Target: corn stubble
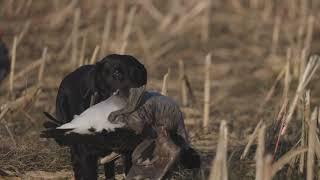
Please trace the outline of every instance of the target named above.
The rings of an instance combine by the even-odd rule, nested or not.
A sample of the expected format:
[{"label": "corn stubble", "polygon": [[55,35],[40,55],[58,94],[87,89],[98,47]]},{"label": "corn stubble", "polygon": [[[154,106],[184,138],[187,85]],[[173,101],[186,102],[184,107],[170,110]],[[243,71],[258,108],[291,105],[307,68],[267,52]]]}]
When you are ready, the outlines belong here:
[{"label": "corn stubble", "polygon": [[[162,80],[154,86],[165,95],[177,95],[186,117],[186,124],[192,124],[190,132],[192,141],[202,154],[206,153],[213,156],[200,170],[206,172],[199,176],[189,175],[195,179],[225,180],[232,179],[231,165],[249,162],[247,171],[254,171],[249,178],[259,180],[269,180],[277,178],[280,173],[289,179],[298,173],[303,178],[309,180],[319,178],[318,163],[320,156],[319,124],[320,118],[319,102],[313,89],[318,77],[319,56],[313,54],[313,35],[319,28],[316,22],[316,11],[320,3],[314,0],[296,0],[279,2],[262,0],[251,0],[246,3],[239,0],[216,1],[210,0],[189,0],[169,1],[160,5],[155,1],[141,0],[134,2],[124,0],[111,2],[97,1],[90,3],[79,0],[73,0],[69,2],[53,1],[54,11],[43,18],[47,29],[61,31],[67,36],[60,44],[60,52],[49,46],[42,46],[38,57],[22,68],[18,66],[21,62],[20,54],[32,31],[37,19],[31,18],[23,22],[20,30],[13,35],[11,46],[11,71],[8,78],[2,84],[6,89],[8,96],[1,97],[4,101],[0,109],[0,122],[3,126],[15,151],[19,151],[21,147],[15,133],[9,124],[18,122],[15,118],[19,113],[33,124],[39,124],[39,120],[28,110],[40,103],[50,83],[57,84],[58,80],[47,75],[47,65],[62,63],[67,66],[57,68],[64,73],[82,65],[94,63],[108,53],[132,53],[140,54],[153,79],[156,74],[164,75]],[[252,132],[245,141],[234,142],[234,137],[231,120],[220,120],[215,117],[220,105],[216,93],[223,87],[218,80],[217,65],[223,60],[230,58],[228,49],[230,44],[225,48],[217,44],[211,48],[212,39],[219,41],[220,32],[228,31],[239,35],[241,27],[230,26],[225,27],[227,22],[231,24],[239,22],[238,16],[249,16],[245,22],[240,21],[242,26],[254,26],[253,34],[245,33],[250,42],[254,41],[254,37],[264,37],[256,43],[269,44],[262,53],[254,48],[249,51],[253,54],[267,54],[267,59],[272,62],[272,74],[275,78],[266,94],[250,119],[257,123],[253,125]],[[188,63],[186,56],[179,56],[176,63],[179,68],[178,78],[175,78],[174,66],[166,67],[167,72],[160,73],[156,71],[159,66],[168,63],[165,59],[169,56],[171,61],[177,57],[169,55],[179,53],[179,35],[186,39],[194,37],[193,41],[199,40],[193,48],[201,44],[203,52],[201,57],[196,49],[193,53],[197,55],[195,62],[199,62],[198,79]],[[29,0],[22,3],[15,0],[6,0],[0,5],[1,13],[9,17],[31,14],[36,1]],[[224,11],[231,14],[231,21],[219,22],[220,17],[216,14],[221,6],[227,7]],[[284,152],[280,151],[282,144],[292,134],[291,129],[298,136],[290,146],[286,146]],[[11,161],[7,160],[8,164],[0,163],[0,168],[21,166],[30,162]],[[54,154],[54,158],[46,159],[44,155],[39,162],[49,167],[54,164],[58,155]],[[88,23],[85,18],[93,19],[98,15],[104,17],[101,27],[94,23]],[[103,164],[118,158],[118,153],[111,156],[103,157],[99,162]],[[27,76],[32,76],[32,81],[21,88],[21,81]],[[146,29],[144,21],[147,15],[151,19],[153,27]],[[234,144],[243,146],[238,156],[233,154]],[[271,105],[276,109],[275,115],[265,116]],[[176,179],[185,179],[183,171],[179,171]],[[241,172],[237,179],[246,179],[245,172]],[[262,34],[264,26],[269,28],[268,34]],[[87,18],[85,8],[92,8]],[[223,24],[223,28],[217,30],[214,26]],[[241,47],[253,45],[241,43]],[[281,59],[280,64],[272,60]],[[165,5],[172,8],[163,10]],[[210,149],[208,153],[200,149]],[[231,64],[231,73],[235,66]],[[97,32],[98,38],[92,36]],[[206,140],[200,141],[197,136]],[[298,124],[299,129],[293,129]],[[53,111],[54,107],[47,107]],[[270,132],[273,127],[275,132]],[[216,127],[220,123],[220,129]],[[281,95],[278,99],[279,90]]]}]

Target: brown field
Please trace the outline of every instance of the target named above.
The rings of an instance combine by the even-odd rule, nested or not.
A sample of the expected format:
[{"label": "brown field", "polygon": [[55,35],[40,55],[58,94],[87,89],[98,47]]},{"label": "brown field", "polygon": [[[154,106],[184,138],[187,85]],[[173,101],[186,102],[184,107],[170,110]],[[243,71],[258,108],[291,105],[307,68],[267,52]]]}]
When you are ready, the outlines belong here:
[{"label": "brown field", "polygon": [[[39,135],[44,121],[43,111],[54,112],[55,98],[61,79],[79,65],[91,63],[110,53],[124,53],[133,55],[146,65],[148,72],[148,89],[161,91],[163,84],[163,76],[170,71],[167,81],[167,94],[181,104],[192,144],[202,155],[202,168],[193,172],[176,168],[170,179],[255,179],[259,180],[280,179],[315,179],[320,177],[319,165],[320,151],[320,142],[318,138],[320,114],[317,108],[320,102],[320,76],[317,67],[320,62],[317,58],[311,60],[314,64],[308,64],[309,55],[318,53],[320,49],[320,0],[164,0],[107,0],[71,0],[54,0],[50,1],[38,0],[1,0],[0,5],[0,30],[4,41],[13,52],[14,42],[16,38],[16,53],[11,54],[16,60],[11,83],[9,77],[0,85],[0,178],[8,179],[16,177],[31,178],[37,175],[29,175],[33,171],[60,172],[64,177],[71,169],[67,148],[62,148],[50,140],[39,139]],[[274,153],[280,126],[285,121],[288,125],[286,132],[281,136],[276,153]],[[246,157],[240,160],[241,155],[250,138],[253,144]],[[186,78],[190,85],[184,93]],[[182,62],[184,66],[184,79],[180,67]],[[204,64],[211,57],[211,65]],[[183,104],[183,96],[188,102]],[[262,123],[254,130],[261,119]],[[205,83],[208,87],[205,95]]]}]

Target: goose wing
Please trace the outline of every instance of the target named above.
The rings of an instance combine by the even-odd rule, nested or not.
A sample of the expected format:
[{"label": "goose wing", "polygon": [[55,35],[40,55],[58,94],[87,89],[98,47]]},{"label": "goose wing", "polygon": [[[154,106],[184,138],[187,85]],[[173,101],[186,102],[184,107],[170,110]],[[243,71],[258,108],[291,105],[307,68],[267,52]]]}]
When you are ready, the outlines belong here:
[{"label": "goose wing", "polygon": [[170,137],[164,136],[160,136],[155,139],[147,139],[140,143],[135,149],[132,155],[132,162],[133,164],[126,178],[126,179],[130,180],[137,179],[164,179],[168,172],[173,166],[177,161],[180,154],[180,147],[174,144]]},{"label": "goose wing", "polygon": [[61,145],[69,146],[76,144],[89,144],[98,146],[103,147],[108,147],[108,149],[116,152],[131,151],[142,141],[142,136],[135,134],[135,132],[131,130],[125,129],[117,129],[113,132],[101,131],[103,132],[95,132],[91,134],[80,134],[72,132],[67,133],[71,129],[57,129],[48,129],[41,132],[40,137],[45,138],[54,138]]},{"label": "goose wing", "polygon": [[44,113],[49,120],[43,124],[45,128],[65,129],[65,131],[59,131],[59,133],[63,132],[68,133],[74,132],[72,133],[87,134],[92,134],[92,128],[96,132],[100,132],[104,130],[109,131],[113,131],[117,128],[121,128],[125,125],[122,123],[112,123],[108,120],[108,116],[109,116],[111,112],[119,110],[125,106],[125,101],[121,98],[116,95],[113,95],[106,100],[99,103],[87,109],[79,115],[75,115],[73,120],[68,123],[61,125],[60,121],[56,119],[48,113]]}]

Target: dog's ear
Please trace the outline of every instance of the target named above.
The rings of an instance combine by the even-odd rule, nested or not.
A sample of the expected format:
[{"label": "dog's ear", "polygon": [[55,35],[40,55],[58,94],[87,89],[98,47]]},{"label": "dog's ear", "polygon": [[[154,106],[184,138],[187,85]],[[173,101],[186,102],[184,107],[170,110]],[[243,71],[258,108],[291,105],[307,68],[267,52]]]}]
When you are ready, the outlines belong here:
[{"label": "dog's ear", "polygon": [[96,76],[97,72],[96,74],[97,69],[96,66],[93,66],[91,70],[88,73],[85,78],[85,83],[83,84],[83,88],[80,89],[82,97],[85,98],[86,98],[92,94],[96,91],[95,84],[96,86],[96,80],[97,82],[96,78],[97,78]]},{"label": "dog's ear", "polygon": [[146,84],[147,82],[147,72],[144,66],[143,65],[139,65],[139,66],[130,67],[129,70],[129,76],[130,80],[134,85],[135,86],[139,87]]}]

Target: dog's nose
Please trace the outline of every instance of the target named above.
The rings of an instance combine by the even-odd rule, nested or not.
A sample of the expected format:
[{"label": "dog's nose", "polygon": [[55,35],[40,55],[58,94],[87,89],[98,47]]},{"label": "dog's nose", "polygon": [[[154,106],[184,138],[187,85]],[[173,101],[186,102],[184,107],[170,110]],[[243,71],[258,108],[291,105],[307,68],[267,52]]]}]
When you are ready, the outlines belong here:
[{"label": "dog's nose", "polygon": [[112,73],[112,77],[116,80],[122,80],[122,74],[119,70],[115,70],[113,74]]}]

